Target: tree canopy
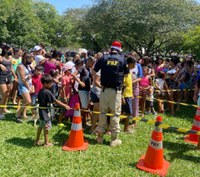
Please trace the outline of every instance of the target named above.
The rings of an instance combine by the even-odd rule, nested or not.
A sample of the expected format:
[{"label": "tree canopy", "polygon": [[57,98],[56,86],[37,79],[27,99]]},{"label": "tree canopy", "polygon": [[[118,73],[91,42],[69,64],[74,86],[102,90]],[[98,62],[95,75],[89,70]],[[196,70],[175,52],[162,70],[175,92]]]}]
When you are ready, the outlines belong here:
[{"label": "tree canopy", "polygon": [[64,14],[59,15],[54,6],[46,2],[31,0],[0,0],[0,42],[5,42],[21,46],[31,47],[40,42],[44,42],[45,44],[57,47],[65,47],[72,48],[85,47],[97,51],[108,47],[113,40],[120,40],[123,44],[123,48],[128,51],[133,50],[139,53],[145,50],[145,54],[163,53],[167,53],[171,51],[191,50],[197,54],[199,44],[200,8],[199,4],[192,0],[146,0],[95,0],[92,7],[85,8],[67,9]]}]

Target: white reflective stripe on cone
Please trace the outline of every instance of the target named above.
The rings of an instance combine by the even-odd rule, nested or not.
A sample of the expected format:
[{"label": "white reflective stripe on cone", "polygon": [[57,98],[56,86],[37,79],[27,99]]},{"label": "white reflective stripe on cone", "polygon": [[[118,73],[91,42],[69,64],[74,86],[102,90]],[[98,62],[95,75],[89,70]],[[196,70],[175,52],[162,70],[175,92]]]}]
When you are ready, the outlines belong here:
[{"label": "white reflective stripe on cone", "polygon": [[75,110],[74,113],[75,118],[76,117],[80,117],[81,115],[80,111],[79,110]]},{"label": "white reflective stripe on cone", "polygon": [[81,123],[79,124],[74,124],[73,122],[71,129],[72,130],[73,130],[77,131],[82,130],[82,124]]},{"label": "white reflective stripe on cone", "polygon": [[194,120],[193,122],[193,126],[200,127],[200,121]]},{"label": "white reflective stripe on cone", "polygon": [[199,116],[200,116],[200,109],[198,108],[196,112],[196,115]]},{"label": "white reflective stripe on cone", "polygon": [[163,148],[162,141],[159,141],[151,140],[149,145],[154,148],[157,149],[162,149]]}]

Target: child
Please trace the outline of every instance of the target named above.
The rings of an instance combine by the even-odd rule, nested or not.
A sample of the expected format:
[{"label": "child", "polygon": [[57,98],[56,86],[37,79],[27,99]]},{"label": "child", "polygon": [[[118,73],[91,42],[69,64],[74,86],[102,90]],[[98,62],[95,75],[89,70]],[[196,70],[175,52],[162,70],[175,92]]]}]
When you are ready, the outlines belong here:
[{"label": "child", "polygon": [[140,97],[142,97],[141,100],[141,107],[142,117],[144,117],[145,106],[146,102],[146,97],[149,93],[149,89],[151,88],[151,79],[149,75],[148,74],[148,67],[144,66],[143,69],[143,76],[140,82],[139,81]]},{"label": "child", "polygon": [[34,93],[31,94],[32,106],[35,106],[36,104],[36,100],[38,96],[39,91],[41,90],[43,86],[41,82],[42,74],[43,67],[39,65],[38,64],[35,68],[34,74],[32,76],[32,82],[34,89]]},{"label": "child", "polygon": [[[61,80],[61,84],[62,86],[61,91],[59,97],[60,97],[60,101],[62,101],[62,102],[67,104],[69,103],[69,99],[71,98],[73,91],[74,80],[71,74],[72,68],[73,66],[71,64],[67,63],[62,69],[62,70],[64,74]],[[63,117],[65,112],[67,112],[63,109],[61,109],[59,116],[59,120],[58,125],[59,123],[61,127],[63,125],[62,122]]]},{"label": "child", "polygon": [[40,143],[39,141],[42,130],[44,130],[44,146],[47,147],[54,145],[48,141],[48,133],[51,128],[51,124],[50,113],[49,109],[47,107],[49,107],[49,104],[54,103],[54,102],[59,105],[64,107],[66,110],[70,110],[71,108],[67,105],[57,100],[50,90],[53,79],[50,75],[46,75],[42,76],[41,81],[43,85],[42,91],[41,89],[38,95],[38,97],[39,107],[45,107],[47,108],[43,109],[39,108],[39,114],[40,118],[39,117],[40,123],[37,132],[37,136],[36,138],[35,145],[40,145]]},{"label": "child", "polygon": [[[125,119],[124,132],[128,132],[129,133],[131,132],[129,124],[129,119],[133,117],[131,116],[133,111],[132,110],[132,100],[133,96],[132,79],[132,74],[130,73],[125,77],[124,78],[124,88],[122,98],[122,113],[123,115],[127,115],[127,118]],[[135,68],[136,60],[136,59],[130,56],[130,57],[127,58],[127,62],[129,70]]]},{"label": "child", "polygon": [[[162,99],[163,100],[165,95],[165,91],[169,92],[168,91],[168,87],[165,80],[165,76],[163,72],[158,72],[157,77],[158,77],[155,81],[155,87],[157,90],[157,97],[158,99]],[[164,105],[162,101],[158,101],[158,112],[160,113],[164,113]]]}]

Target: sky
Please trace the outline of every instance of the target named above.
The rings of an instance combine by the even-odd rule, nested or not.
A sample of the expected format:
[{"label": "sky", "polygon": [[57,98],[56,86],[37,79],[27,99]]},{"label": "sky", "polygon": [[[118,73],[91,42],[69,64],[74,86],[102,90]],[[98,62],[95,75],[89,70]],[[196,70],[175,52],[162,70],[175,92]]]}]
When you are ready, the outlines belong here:
[{"label": "sky", "polygon": [[[93,4],[93,0],[43,0],[41,1],[47,2],[55,6],[55,7],[59,13],[60,14],[62,14],[66,9],[71,8],[79,8],[84,6],[91,5]],[[200,0],[196,0],[196,1],[200,3]]]},{"label": "sky", "polygon": [[41,1],[47,2],[55,6],[55,7],[59,13],[60,14],[62,14],[66,9],[71,8],[77,8],[89,5],[92,5],[93,1],[91,0],[43,0]]}]

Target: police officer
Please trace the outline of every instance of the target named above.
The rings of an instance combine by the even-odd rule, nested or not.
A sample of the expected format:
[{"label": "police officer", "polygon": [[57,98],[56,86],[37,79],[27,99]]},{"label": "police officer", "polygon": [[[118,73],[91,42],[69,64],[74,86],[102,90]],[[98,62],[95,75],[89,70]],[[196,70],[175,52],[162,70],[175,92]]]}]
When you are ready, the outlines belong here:
[{"label": "police officer", "polygon": [[104,143],[103,142],[103,134],[105,133],[108,126],[106,117],[105,113],[107,113],[109,109],[109,112],[115,116],[111,116],[110,119],[111,142],[110,145],[112,147],[123,144],[122,143],[122,141],[118,139],[118,135],[120,131],[120,125],[119,125],[121,110],[121,103],[122,89],[124,77],[124,75],[128,74],[128,69],[124,57],[119,54],[122,50],[122,46],[120,42],[116,41],[115,40],[112,44],[111,49],[109,54],[105,55],[99,60],[97,62],[93,70],[93,77],[100,69],[101,71],[101,85],[102,87],[100,97],[100,109],[101,113],[99,119],[99,123],[96,129],[97,134],[98,132],[97,142],[100,144]]}]

